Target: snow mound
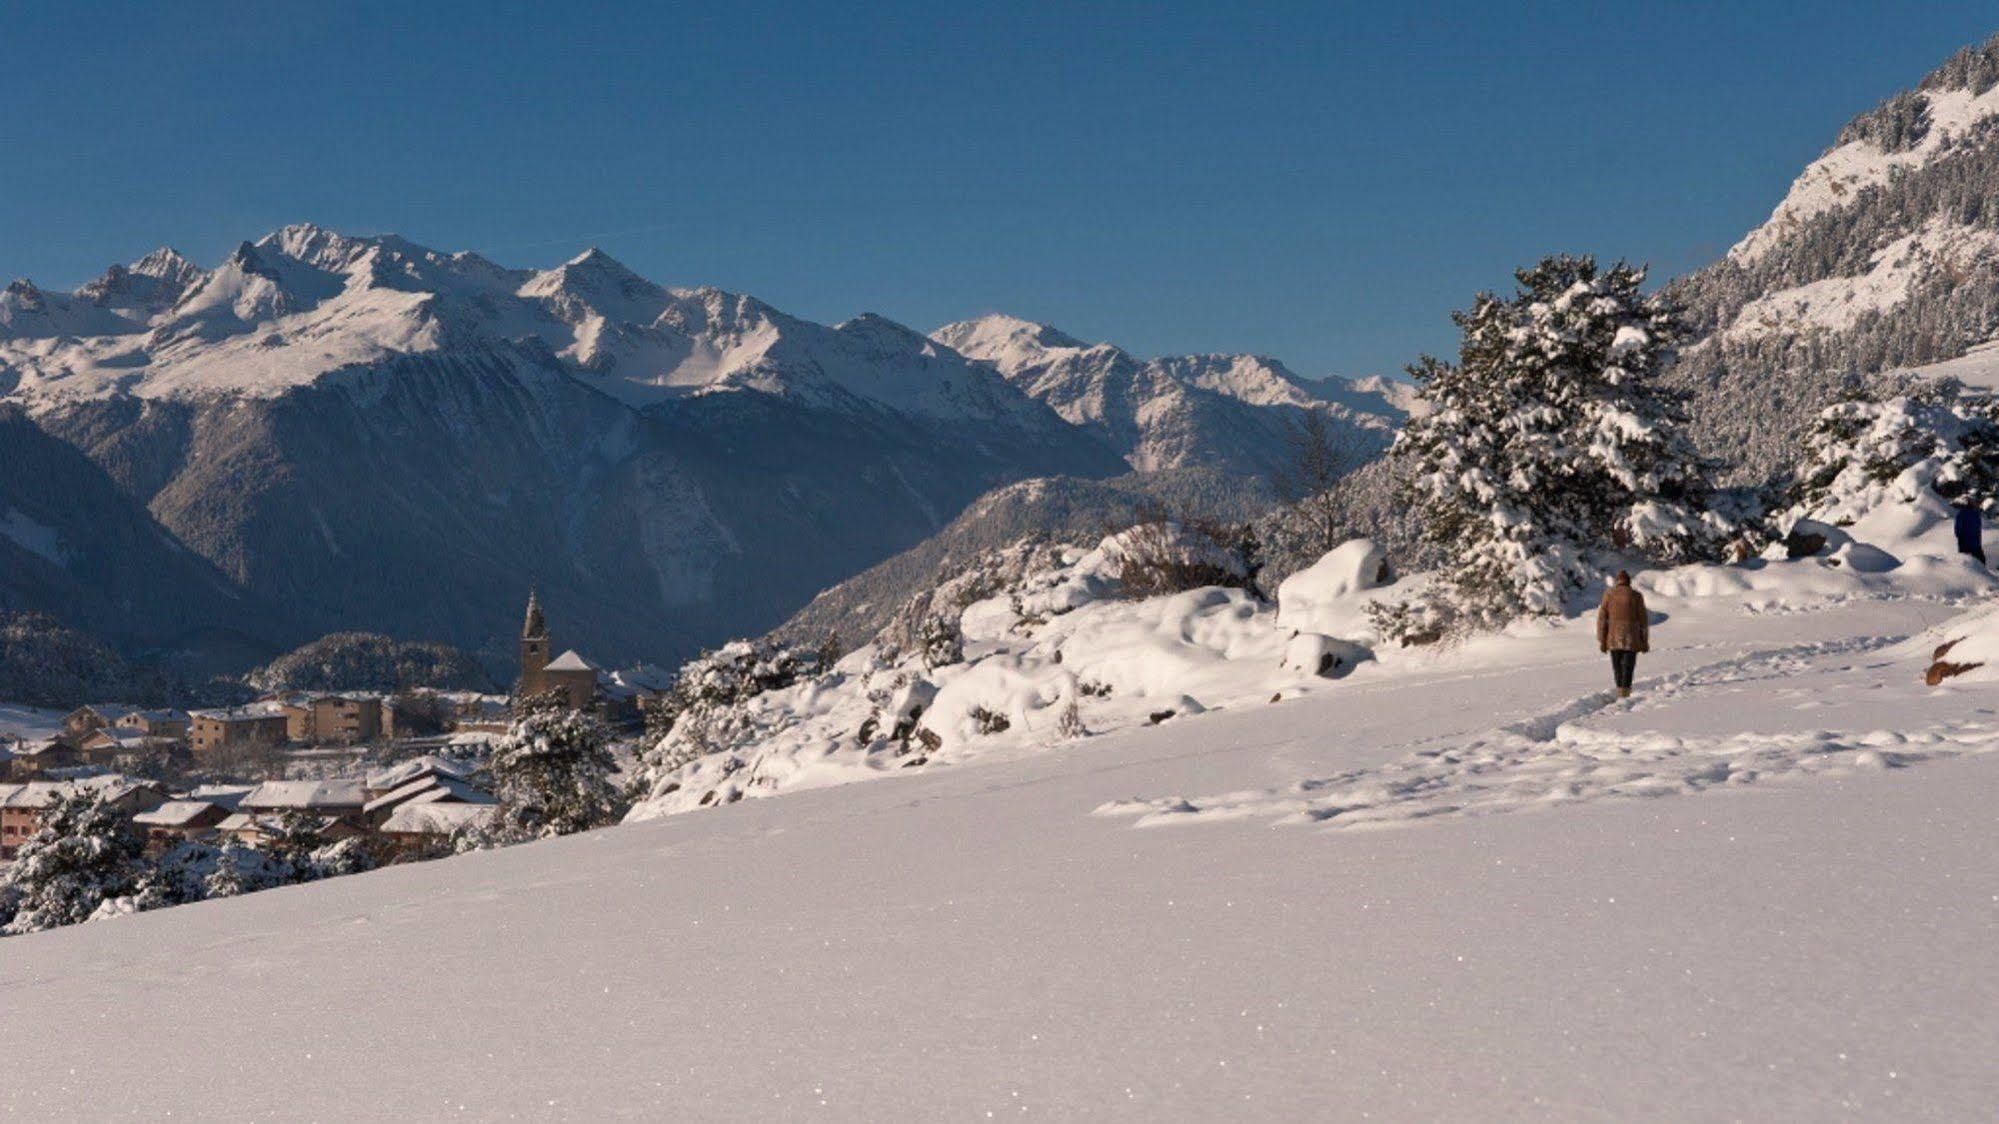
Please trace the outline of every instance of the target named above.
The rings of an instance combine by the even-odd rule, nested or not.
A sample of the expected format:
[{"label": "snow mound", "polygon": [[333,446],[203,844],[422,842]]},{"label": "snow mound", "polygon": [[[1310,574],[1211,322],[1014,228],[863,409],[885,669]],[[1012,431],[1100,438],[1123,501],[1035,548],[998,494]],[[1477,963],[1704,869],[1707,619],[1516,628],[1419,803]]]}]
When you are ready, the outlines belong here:
[{"label": "snow mound", "polygon": [[1358,596],[1385,587],[1391,578],[1384,551],[1369,539],[1354,539],[1335,548],[1317,562],[1287,578],[1278,588],[1279,622],[1300,631],[1353,636],[1367,632],[1361,613],[1366,603],[1377,598]]}]

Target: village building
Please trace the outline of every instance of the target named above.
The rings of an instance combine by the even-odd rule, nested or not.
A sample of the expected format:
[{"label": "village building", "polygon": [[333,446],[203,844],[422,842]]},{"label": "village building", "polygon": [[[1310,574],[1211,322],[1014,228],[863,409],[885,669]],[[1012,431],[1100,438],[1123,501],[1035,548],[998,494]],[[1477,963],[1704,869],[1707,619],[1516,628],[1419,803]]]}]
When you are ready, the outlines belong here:
[{"label": "village building", "polygon": [[96,789],[112,810],[128,815],[135,815],[158,807],[166,801],[166,794],[153,784],[114,775],[64,782],[37,781],[21,784],[0,785],[0,858],[11,859],[41,828],[44,816],[62,797],[83,788]]},{"label": "village building", "polygon": [[47,779],[55,772],[83,765],[82,751],[57,736],[44,738],[17,742],[12,751],[12,758],[8,765],[7,779],[17,782]]},{"label": "village building", "polygon": [[148,735],[132,729],[109,725],[93,731],[84,737],[77,747],[81,764],[120,769],[134,769],[146,764],[164,760],[180,743],[176,740]]},{"label": "village building", "polygon": [[490,827],[498,811],[495,804],[433,803],[407,803],[397,808],[379,825],[378,832],[381,838],[406,850],[422,850],[442,844],[460,830]]},{"label": "village building", "polygon": [[[253,847],[263,846],[284,835],[286,826],[278,815],[237,812],[223,817],[214,827],[218,839]],[[328,843],[337,842],[363,834],[362,828],[343,818],[332,816],[310,817],[305,825],[321,840]]]},{"label": "village building", "polygon": [[643,665],[628,672],[606,672],[573,648],[551,659],[552,641],[537,594],[531,591],[520,640],[521,666],[519,696],[524,697],[560,691],[570,709],[592,711],[612,722],[635,720],[646,705],[669,685],[657,671]]},{"label": "village building", "polygon": [[242,812],[252,814],[279,814],[290,811],[305,812],[334,817],[358,816],[366,803],[362,780],[344,779],[312,781],[271,781],[258,785],[238,801],[237,808]]},{"label": "village building", "polygon": [[91,704],[79,707],[65,715],[60,735],[73,744],[79,743],[92,732],[113,726],[132,715],[140,712],[139,708],[122,704]]},{"label": "village building", "polygon": [[155,709],[151,710],[135,710],[116,720],[114,726],[121,730],[131,731],[154,738],[185,741],[190,731],[190,721],[186,712],[172,709]]},{"label": "village building", "polygon": [[159,854],[182,842],[203,840],[213,835],[218,824],[232,813],[227,807],[204,800],[174,799],[132,817],[133,823],[146,832],[149,853]]},{"label": "village building", "polygon": [[463,780],[437,775],[427,775],[390,791],[370,801],[364,808],[364,816],[369,823],[379,825],[389,819],[398,808],[413,804],[450,804],[489,805],[496,802],[493,796]]},{"label": "village building", "polygon": [[471,766],[455,759],[431,754],[426,754],[371,771],[362,780],[364,794],[370,801],[416,780],[433,777],[462,781],[468,781],[473,770]]},{"label": "village building", "polygon": [[263,702],[235,708],[190,711],[190,742],[197,759],[210,759],[231,749],[259,746],[272,747],[284,745],[288,737],[287,713],[279,703]]}]

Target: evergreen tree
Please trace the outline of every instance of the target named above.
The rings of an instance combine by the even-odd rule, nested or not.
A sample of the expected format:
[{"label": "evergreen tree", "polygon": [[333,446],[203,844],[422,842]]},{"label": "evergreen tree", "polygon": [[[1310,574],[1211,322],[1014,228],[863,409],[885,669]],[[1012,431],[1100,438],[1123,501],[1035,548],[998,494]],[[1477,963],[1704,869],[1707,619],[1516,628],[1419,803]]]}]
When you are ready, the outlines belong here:
[{"label": "evergreen tree", "polygon": [[289,865],[253,847],[230,843],[218,848],[213,858],[213,865],[202,882],[202,897],[207,898],[222,898],[257,892],[295,882],[294,872]]},{"label": "evergreen tree", "polygon": [[22,846],[5,878],[16,900],[14,915],[4,930],[11,935],[85,922],[107,901],[134,893],[143,872],[143,840],[122,813],[108,806],[99,792],[81,788],[63,796],[49,809],[37,834]]},{"label": "evergreen tree", "polygon": [[1384,610],[1381,624],[1404,641],[1501,625],[1521,615],[1555,613],[1594,576],[1591,551],[1634,548],[1672,563],[1715,547],[1724,528],[1706,513],[1706,467],[1681,432],[1680,399],[1657,384],[1657,376],[1683,332],[1674,308],[1640,292],[1644,271],[1619,263],[1601,270],[1592,258],[1561,255],[1517,272],[1518,291],[1509,298],[1480,293],[1471,309],[1453,316],[1463,335],[1456,364],[1427,357],[1410,369],[1428,409],[1410,420],[1392,448],[1421,537],[1443,559],[1439,580],[1425,599]]},{"label": "evergreen tree", "polygon": [[537,710],[521,715],[494,751],[491,770],[500,807],[496,834],[500,841],[551,837],[582,831],[614,822],[623,812],[623,797],[611,778],[615,767],[604,728],[596,719],[574,710]]},{"label": "evergreen tree", "polygon": [[1926,488],[1948,502],[1965,504],[1999,515],[1999,401],[1968,394],[1955,380],[1910,380],[1854,392],[1821,412],[1808,437],[1806,459],[1789,493],[1792,509],[1777,521],[1781,524],[1807,516],[1846,526],[1884,503],[1908,503],[1917,498],[1913,490]]}]

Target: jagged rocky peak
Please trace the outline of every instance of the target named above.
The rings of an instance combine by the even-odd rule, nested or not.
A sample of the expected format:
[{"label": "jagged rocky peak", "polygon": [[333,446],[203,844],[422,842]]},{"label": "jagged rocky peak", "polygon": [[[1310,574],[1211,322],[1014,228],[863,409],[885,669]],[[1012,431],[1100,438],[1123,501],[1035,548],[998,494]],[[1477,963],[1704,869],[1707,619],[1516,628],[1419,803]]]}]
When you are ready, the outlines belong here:
[{"label": "jagged rocky peak", "polygon": [[186,283],[198,278],[202,270],[173,247],[161,246],[134,262],[128,268],[130,273],[166,281]]}]

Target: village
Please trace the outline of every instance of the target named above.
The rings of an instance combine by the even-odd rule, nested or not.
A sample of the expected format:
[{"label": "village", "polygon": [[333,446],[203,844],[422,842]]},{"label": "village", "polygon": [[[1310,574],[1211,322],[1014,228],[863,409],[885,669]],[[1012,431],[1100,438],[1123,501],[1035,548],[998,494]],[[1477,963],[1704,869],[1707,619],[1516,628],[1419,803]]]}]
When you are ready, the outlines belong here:
[{"label": "village", "polygon": [[0,729],[0,864],[8,861],[40,831],[49,812],[67,795],[88,789],[137,828],[155,855],[186,841],[259,847],[302,826],[323,843],[364,838],[385,861],[434,856],[458,834],[491,821],[497,804],[481,777],[492,742],[507,731],[518,699],[557,697],[569,709],[591,713],[613,731],[637,732],[648,708],[670,687],[670,676],[650,666],[609,673],[573,649],[556,656],[538,596],[530,594],[520,638],[520,669],[514,697],[466,691],[337,691],[272,694],[228,708],[181,710],[91,702],[61,715],[59,727],[29,736]]}]

